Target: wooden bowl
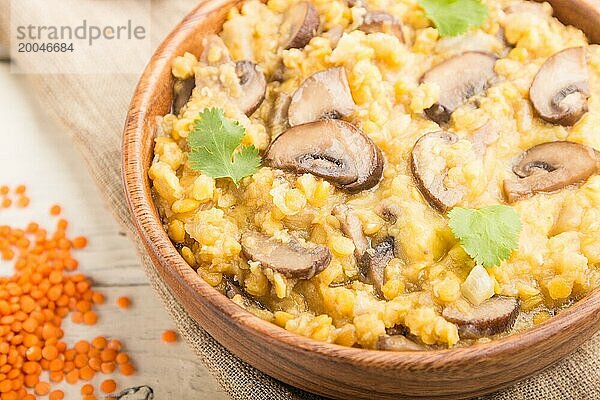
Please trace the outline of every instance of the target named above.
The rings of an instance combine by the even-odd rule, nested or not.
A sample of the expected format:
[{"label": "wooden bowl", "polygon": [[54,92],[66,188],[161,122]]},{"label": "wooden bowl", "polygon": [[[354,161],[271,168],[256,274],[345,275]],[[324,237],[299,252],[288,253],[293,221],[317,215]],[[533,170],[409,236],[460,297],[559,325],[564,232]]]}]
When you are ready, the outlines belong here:
[{"label": "wooden bowl", "polygon": [[[470,347],[439,351],[394,353],[344,347],[320,342],[299,336],[258,318],[239,307],[202,280],[185,262],[171,243],[163,228],[152,199],[147,172],[153,157],[154,117],[169,113],[172,99],[171,61],[188,50],[199,55],[203,35],[219,31],[228,9],[238,4],[239,0],[209,0],[202,2],[178,25],[157,50],[141,78],[127,116],[123,145],[123,167],[125,186],[130,208],[138,231],[160,275],[191,316],[220,343],[240,358],[265,373],[287,383],[311,392],[335,398],[371,399],[410,398],[446,399],[465,398],[493,392],[534,374],[564,357],[593,335],[600,327],[600,290],[596,291],[549,321],[523,332],[489,343]],[[598,0],[550,0],[560,18],[583,29],[592,41],[600,42],[600,4]]]}]

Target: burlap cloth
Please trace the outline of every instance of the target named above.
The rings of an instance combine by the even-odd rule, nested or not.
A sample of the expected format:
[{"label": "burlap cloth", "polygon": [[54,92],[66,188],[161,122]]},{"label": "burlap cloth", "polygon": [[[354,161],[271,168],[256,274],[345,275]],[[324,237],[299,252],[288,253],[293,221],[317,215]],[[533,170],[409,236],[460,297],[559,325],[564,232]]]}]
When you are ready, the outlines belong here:
[{"label": "burlap cloth", "polygon": [[[160,279],[135,232],[129,214],[123,190],[120,165],[121,155],[121,136],[126,114],[138,77],[134,75],[30,75],[28,79],[41,107],[64,127],[64,132],[72,137],[77,149],[83,154],[91,173],[118,221],[129,234],[139,251],[141,263],[151,283],[177,325],[179,331],[204,364],[233,399],[317,399],[318,397],[283,384],[263,374],[235,357],[213,339],[196,323],[187,314]],[[485,397],[486,400],[539,399],[600,399],[600,333],[569,357],[538,375],[501,392]],[[152,4],[152,25],[150,29],[154,47],[170,30],[195,4],[197,0],[155,0]],[[9,0],[0,0],[0,44],[8,45]],[[180,399],[185,400],[196,398],[191,392],[188,399]],[[98,63],[106,62],[99,57]],[[62,12],[58,6],[55,12]]]}]

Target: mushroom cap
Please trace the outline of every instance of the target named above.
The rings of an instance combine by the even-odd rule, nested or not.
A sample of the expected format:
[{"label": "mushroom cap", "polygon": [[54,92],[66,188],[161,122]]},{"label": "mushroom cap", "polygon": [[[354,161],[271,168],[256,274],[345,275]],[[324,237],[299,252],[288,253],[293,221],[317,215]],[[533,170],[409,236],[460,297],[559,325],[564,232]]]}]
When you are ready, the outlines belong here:
[{"label": "mushroom cap", "polygon": [[332,214],[339,220],[342,232],[349,238],[350,238],[355,246],[355,255],[357,258],[362,256],[366,252],[369,247],[369,241],[363,232],[362,225],[359,219],[351,208],[343,203],[334,207]]},{"label": "mushroom cap", "polygon": [[301,48],[305,47],[317,33],[320,23],[320,17],[318,12],[314,6],[308,1],[302,1],[295,4],[288,9],[284,16],[282,24],[280,27],[280,43],[284,49]]},{"label": "mushroom cap", "polygon": [[426,134],[417,141],[412,151],[411,164],[411,170],[418,186],[421,192],[430,204],[441,212],[445,212],[457,204],[464,196],[466,191],[464,187],[448,188],[444,185],[444,180],[447,175],[447,170],[444,160],[436,158],[435,153],[432,149],[442,146],[451,145],[457,142],[458,138],[455,134],[444,131],[438,131]]},{"label": "mushroom cap", "polygon": [[534,79],[530,91],[530,98],[534,107],[541,118],[548,122],[568,126],[575,124],[588,111],[588,99],[590,95],[589,81],[585,49],[580,47],[566,49],[551,56],[542,66]]},{"label": "mushroom cap", "polygon": [[457,304],[447,307],[443,310],[442,315],[446,320],[457,325],[459,330],[459,335],[461,338],[472,339],[495,335],[509,330],[513,325],[518,314],[519,306],[519,301],[515,298],[495,295],[478,306],[473,306],[467,302]]},{"label": "mushroom cap", "polygon": [[284,92],[280,92],[277,96],[274,101],[267,120],[267,127],[272,141],[276,139],[276,138],[290,127],[288,121],[288,111],[291,100],[291,96]]},{"label": "mushroom cap", "polygon": [[394,258],[395,242],[395,238],[389,235],[374,247],[367,250],[359,261],[359,267],[361,272],[359,278],[362,282],[373,285],[377,293],[381,295],[382,288],[385,283],[385,269],[388,263]]},{"label": "mushroom cap", "polygon": [[439,101],[430,108],[425,111],[428,117],[439,124],[444,124],[449,122],[452,113],[469,99],[487,89],[496,76],[494,69],[497,57],[491,53],[474,51],[468,51],[455,56],[434,67],[424,74],[420,81],[437,85],[441,88]]},{"label": "mushroom cap", "polygon": [[380,181],[383,171],[383,157],[378,147],[361,131],[350,123],[340,120],[321,120],[293,127],[282,134],[272,143],[265,156],[265,163],[272,167],[290,171],[296,173],[308,173],[324,178],[337,187],[352,193],[372,188]]},{"label": "mushroom cap", "polygon": [[[211,66],[218,66],[226,63],[231,62],[231,55],[229,50],[220,36],[216,34],[211,34],[204,37],[202,41],[203,49],[199,59],[201,63]],[[182,108],[186,105],[190,98],[193,90],[197,86],[196,78],[193,76],[183,80],[176,80],[174,84],[174,94],[172,110],[175,115],[179,114]]]},{"label": "mushroom cap", "polygon": [[354,112],[356,105],[351,94],[347,77],[346,70],[342,67],[334,67],[316,73],[307,78],[300,86],[293,95],[288,111],[288,117],[290,126],[294,126],[322,119],[338,119],[349,115]]},{"label": "mushroom cap", "polygon": [[245,95],[235,100],[237,104],[244,113],[249,116],[253,114],[261,105],[265,98],[267,86],[266,77],[258,65],[250,61],[244,60],[236,62],[236,73],[239,79],[239,82]]},{"label": "mushroom cap", "polygon": [[322,271],[328,266],[331,261],[332,255],[328,248],[324,246],[311,243],[301,243],[295,239],[291,239],[288,243],[284,243],[258,232],[251,231],[243,234],[241,240],[242,250],[245,256],[250,260],[259,262],[263,268],[269,268],[289,278],[304,279],[309,279]]},{"label": "mushroom cap", "polygon": [[172,113],[178,116],[182,108],[186,105],[189,100],[196,85],[194,76],[183,80],[177,79],[174,84],[173,91],[173,96]]},{"label": "mushroom cap", "polygon": [[368,34],[380,32],[392,35],[398,38],[401,43],[405,42],[403,31],[400,22],[396,17],[389,13],[384,11],[368,11],[364,18],[363,23],[358,29]]},{"label": "mushroom cap", "polygon": [[212,66],[218,66],[232,61],[231,53],[221,37],[216,34],[209,34],[203,38],[202,44],[203,46],[203,50],[200,56],[199,61],[204,64]]},{"label": "mushroom cap", "polygon": [[389,335],[385,334],[379,336],[376,346],[377,350],[390,351],[422,351],[427,349],[402,335]]},{"label": "mushroom cap", "polygon": [[522,154],[512,171],[520,178],[504,180],[504,189],[507,199],[511,203],[525,197],[542,192],[553,192],[570,185],[579,183],[586,180],[598,171],[598,153],[592,148],[581,144],[563,141],[544,143],[533,147]]}]

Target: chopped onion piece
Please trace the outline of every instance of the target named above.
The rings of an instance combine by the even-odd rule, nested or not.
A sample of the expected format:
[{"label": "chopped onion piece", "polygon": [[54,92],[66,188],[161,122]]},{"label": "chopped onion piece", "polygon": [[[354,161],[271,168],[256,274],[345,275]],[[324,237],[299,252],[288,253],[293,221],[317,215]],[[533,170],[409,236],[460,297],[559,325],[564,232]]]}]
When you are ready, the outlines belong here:
[{"label": "chopped onion piece", "polygon": [[463,296],[474,305],[477,306],[495,295],[494,286],[494,280],[483,266],[478,265],[473,268],[463,284],[462,284],[461,289]]}]

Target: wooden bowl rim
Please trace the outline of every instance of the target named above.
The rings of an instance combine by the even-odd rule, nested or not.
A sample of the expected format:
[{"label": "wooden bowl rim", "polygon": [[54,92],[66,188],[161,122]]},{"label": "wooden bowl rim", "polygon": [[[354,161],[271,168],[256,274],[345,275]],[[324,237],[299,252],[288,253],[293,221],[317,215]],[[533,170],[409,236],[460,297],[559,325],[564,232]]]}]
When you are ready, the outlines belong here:
[{"label": "wooden bowl rim", "polygon": [[[159,81],[161,71],[170,66],[174,52],[188,36],[186,26],[197,23],[206,15],[222,7],[236,3],[240,0],[209,0],[200,3],[180,22],[156,50],[140,79],[127,115],[123,141],[122,171],[126,195],[130,211],[137,230],[149,252],[157,257],[158,261],[171,266],[168,272],[180,283],[191,288],[235,322],[260,333],[266,341],[276,341],[283,345],[328,357],[343,359],[352,364],[368,361],[382,368],[392,368],[396,366],[412,366],[419,368],[445,364],[460,360],[464,362],[485,357],[491,358],[500,353],[517,353],[541,341],[545,341],[572,324],[580,324],[600,309],[593,306],[600,303],[600,288],[597,288],[562,312],[541,324],[487,343],[449,349],[414,352],[391,352],[349,347],[318,341],[287,331],[273,323],[262,320],[234,303],[207,283],[185,262],[168,237],[158,216],[155,204],[145,200],[151,196],[137,195],[141,193],[150,193],[150,188],[145,184],[147,169],[141,162],[142,135],[146,127],[147,111],[154,100],[152,94]],[[150,236],[154,237],[156,241],[150,240]]]}]

